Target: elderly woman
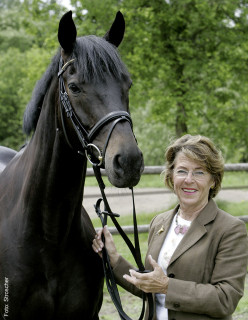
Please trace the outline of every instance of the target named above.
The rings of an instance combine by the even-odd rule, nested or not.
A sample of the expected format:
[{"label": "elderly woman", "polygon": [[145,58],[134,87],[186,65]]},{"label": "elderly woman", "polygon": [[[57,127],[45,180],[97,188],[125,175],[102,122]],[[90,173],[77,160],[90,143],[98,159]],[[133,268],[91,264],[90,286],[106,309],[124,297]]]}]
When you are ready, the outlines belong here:
[{"label": "elderly woman", "polygon": [[218,208],[213,199],[220,189],[224,170],[224,162],[221,154],[216,148],[209,138],[201,136],[184,135],[167,148],[166,159],[165,184],[174,191],[178,198],[179,204],[172,210],[158,215],[151,221],[150,228],[146,261],[146,268],[152,271],[147,274],[140,274],[122,257],[118,254],[111,235],[106,227],[97,234],[93,244],[93,249],[101,255],[102,244],[101,237],[102,231],[105,236],[105,245],[109,253],[112,267],[117,281],[123,288],[140,297],[142,291],[154,293],[155,311],[154,319],[161,320],[179,320],[232,319],[232,314],[243,294],[244,282],[247,270],[248,245],[246,228],[243,222]]}]

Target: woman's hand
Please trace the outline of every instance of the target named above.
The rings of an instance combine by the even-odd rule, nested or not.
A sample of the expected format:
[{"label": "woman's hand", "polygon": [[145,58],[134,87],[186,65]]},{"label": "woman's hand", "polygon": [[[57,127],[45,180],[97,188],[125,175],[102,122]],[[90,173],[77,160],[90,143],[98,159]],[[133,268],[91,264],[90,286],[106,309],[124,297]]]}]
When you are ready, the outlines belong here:
[{"label": "woman's hand", "polygon": [[104,246],[104,244],[102,240],[102,234],[104,235],[105,239],[105,248],[107,249],[110,260],[111,266],[114,267],[118,261],[119,255],[116,248],[113,238],[110,232],[109,231],[107,226],[104,227],[104,228],[98,231],[93,242],[92,247],[94,251],[100,255],[101,258],[102,256],[102,249]]},{"label": "woman's hand", "polygon": [[137,272],[134,270],[130,270],[130,275],[132,276],[126,275],[123,276],[127,281],[133,284],[137,287],[143,291],[147,293],[161,293],[166,294],[168,289],[168,285],[169,279],[164,273],[162,269],[152,257],[150,254],[148,257],[149,261],[152,266],[154,270],[149,273],[141,273]]}]

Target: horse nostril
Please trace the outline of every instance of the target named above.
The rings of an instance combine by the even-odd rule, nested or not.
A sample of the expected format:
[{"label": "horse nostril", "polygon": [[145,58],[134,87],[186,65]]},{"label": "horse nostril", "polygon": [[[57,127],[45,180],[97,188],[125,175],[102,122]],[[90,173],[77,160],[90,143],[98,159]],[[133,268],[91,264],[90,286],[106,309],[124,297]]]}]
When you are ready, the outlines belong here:
[{"label": "horse nostril", "polygon": [[143,171],[144,167],[143,162],[143,157],[141,152],[139,156],[136,154],[132,156],[129,155],[128,157],[120,154],[115,156],[113,160],[113,167],[115,174],[119,177],[124,178],[128,180],[129,179],[135,178],[136,176],[140,176],[140,175]]},{"label": "horse nostril", "polygon": [[106,153],[105,164],[106,173],[108,173],[108,178],[111,183],[115,186],[121,188],[133,187],[133,186],[137,185],[140,179],[142,172],[144,168],[143,156],[141,151],[137,148],[132,148],[128,145],[122,144],[124,145],[118,146],[118,152],[114,153],[111,158],[111,153]]},{"label": "horse nostril", "polygon": [[119,177],[123,176],[124,174],[124,168],[123,157],[119,156],[121,155],[117,155],[114,157],[113,164],[114,170],[116,175]]}]

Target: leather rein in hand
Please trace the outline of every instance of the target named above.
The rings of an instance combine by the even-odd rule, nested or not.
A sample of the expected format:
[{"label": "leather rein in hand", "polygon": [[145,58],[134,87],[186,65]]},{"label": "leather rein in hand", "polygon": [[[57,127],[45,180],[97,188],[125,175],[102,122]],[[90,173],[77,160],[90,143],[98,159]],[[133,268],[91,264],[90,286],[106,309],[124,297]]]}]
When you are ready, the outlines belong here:
[{"label": "leather rein in hand", "polygon": [[[100,168],[96,166],[93,166],[94,172],[99,185],[102,197],[97,202],[95,206],[95,210],[97,214],[101,220],[103,228],[107,223],[107,216],[109,216],[131,252],[138,267],[138,272],[142,273],[146,273],[150,272],[144,268],[142,261],[139,242],[138,233],[136,214],[134,199],[134,195],[133,188],[130,188],[132,192],[133,210],[134,239],[135,246],[132,243],[121,227],[115,217],[119,217],[119,214],[113,213],[109,205],[104,191],[105,185],[102,179]],[[126,320],[132,320],[124,311],[121,302],[118,290],[108,254],[108,252],[104,246],[102,250],[102,255],[103,265],[106,282],[107,287],[112,300],[115,305],[121,319]],[[145,311],[145,302],[147,298],[148,304],[149,311],[148,320],[152,320],[154,311],[152,294],[143,292],[142,294],[143,298],[143,303],[141,312],[139,320],[143,319]],[[101,211],[100,206],[102,200],[104,203],[104,211]],[[103,242],[105,242],[104,235],[102,238]]]},{"label": "leather rein in hand", "polygon": [[[105,193],[105,185],[102,179],[100,168],[104,160],[106,150],[112,133],[116,125],[120,121],[129,121],[132,130],[132,121],[129,113],[122,111],[115,111],[108,114],[98,121],[89,132],[84,128],[77,115],[74,111],[69,100],[69,97],[65,89],[65,85],[62,75],[68,66],[73,63],[75,59],[69,61],[63,65],[62,59],[60,59],[59,71],[58,75],[59,81],[60,109],[62,125],[65,138],[69,146],[73,149],[68,137],[65,126],[64,112],[72,124],[88,160],[93,165],[93,169],[101,192],[102,198],[98,199],[95,206],[95,211],[101,220],[103,228],[107,223],[107,217],[109,216],[131,252],[139,269],[138,271],[142,273],[147,273],[142,262],[138,235],[138,231],[135,207],[133,188],[130,188],[132,192],[133,212],[134,238],[134,246],[115,218],[120,216],[112,212],[107,200]],[[102,253],[102,257],[104,273],[108,290],[114,304],[122,320],[133,320],[124,312],[115,280],[108,253],[104,246]],[[91,143],[92,140],[96,133],[105,125],[110,122],[112,122],[102,153],[97,146]],[[143,319],[145,312],[145,301],[148,300],[148,305],[149,311],[148,320],[152,320],[154,311],[152,294],[143,292],[143,304],[139,320]],[[98,153],[97,163],[92,160],[93,158],[92,149],[95,149]],[[100,205],[103,200],[104,206],[104,211],[101,211]],[[84,154],[80,149],[77,153]],[[104,235],[103,237],[103,242],[105,242]]]}]

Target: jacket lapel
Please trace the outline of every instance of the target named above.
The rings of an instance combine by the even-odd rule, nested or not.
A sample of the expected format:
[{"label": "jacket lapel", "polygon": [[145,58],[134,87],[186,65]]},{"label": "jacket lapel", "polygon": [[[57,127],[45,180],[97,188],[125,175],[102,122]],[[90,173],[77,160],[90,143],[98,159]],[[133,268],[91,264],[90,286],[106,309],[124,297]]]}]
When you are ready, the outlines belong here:
[{"label": "jacket lapel", "polygon": [[170,261],[170,265],[179,257],[186,251],[202,238],[207,232],[207,230],[205,226],[206,225],[210,222],[215,219],[217,212],[217,207],[214,201],[211,199],[206,206],[199,214],[197,218],[193,221],[190,227],[190,228],[176,249]]},{"label": "jacket lapel", "polygon": [[172,222],[174,216],[177,211],[179,206],[178,205],[175,209],[170,211],[166,213],[163,217],[154,227],[154,239],[151,243],[151,245],[149,249],[148,254],[151,254],[153,258],[157,261],[162,246],[167,235]]}]

